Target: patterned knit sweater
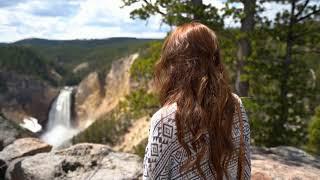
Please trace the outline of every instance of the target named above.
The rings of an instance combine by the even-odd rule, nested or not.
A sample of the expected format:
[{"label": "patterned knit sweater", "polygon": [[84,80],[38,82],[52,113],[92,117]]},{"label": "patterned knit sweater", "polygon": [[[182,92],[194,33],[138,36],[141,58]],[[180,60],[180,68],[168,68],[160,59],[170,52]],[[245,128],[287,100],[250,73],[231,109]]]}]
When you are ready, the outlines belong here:
[{"label": "patterned knit sweater", "polygon": [[[143,179],[147,180],[152,179],[160,180],[169,179],[184,179],[189,180],[202,179],[196,169],[191,170],[181,173],[178,171],[187,158],[186,152],[178,142],[177,135],[176,136],[177,130],[175,123],[175,113],[178,105],[174,103],[170,105],[163,107],[152,116],[149,132],[148,143],[145,150]],[[237,95],[233,94],[240,102],[240,106],[243,122],[243,131],[245,147],[245,156],[244,179],[250,179],[251,170],[250,151],[250,130],[248,118],[241,100]],[[232,132],[233,140],[235,147],[239,149],[240,137],[240,128],[237,114],[235,112]],[[231,159],[228,168],[228,174],[231,179],[237,179],[238,163],[238,154],[235,154]],[[214,179],[215,176],[213,171],[210,167],[207,159],[208,155],[201,163],[201,167],[207,179]],[[193,158],[196,154],[192,154]]]}]

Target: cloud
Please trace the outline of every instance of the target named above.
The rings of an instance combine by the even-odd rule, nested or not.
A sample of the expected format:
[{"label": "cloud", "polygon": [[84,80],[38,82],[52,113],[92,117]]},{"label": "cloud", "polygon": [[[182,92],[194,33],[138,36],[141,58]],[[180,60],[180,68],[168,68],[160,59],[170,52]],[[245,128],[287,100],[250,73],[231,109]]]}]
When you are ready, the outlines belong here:
[{"label": "cloud", "polygon": [[[148,22],[140,20],[131,20],[129,13],[134,7],[119,8],[123,5],[121,0],[34,0],[26,0],[22,3],[16,0],[10,4],[6,4],[6,6],[0,9],[0,42],[11,42],[26,38],[34,37],[52,39],[81,39],[104,38],[122,36],[144,38],[161,38],[165,36],[170,29],[166,26],[160,26],[161,20],[161,16],[153,16]],[[0,4],[3,3],[4,1],[0,0]]]},{"label": "cloud", "polygon": [[[148,21],[130,19],[130,12],[139,5],[135,5],[135,7],[129,7],[119,8],[123,5],[121,0],[0,0],[0,42],[11,42],[26,38],[36,37],[50,39],[82,39],[103,38],[124,36],[128,37],[149,38],[163,38],[171,28],[166,25],[161,25],[161,15],[152,16]],[[270,17],[274,17],[276,12],[286,8],[270,3],[266,5],[266,11],[264,15]],[[211,4],[219,9],[223,8],[225,0],[214,1],[210,0],[202,0],[206,4]],[[240,26],[230,18],[225,19],[225,25],[228,27]]]},{"label": "cloud", "polygon": [[27,0],[0,0],[0,7],[8,7],[16,5],[25,1]]},{"label": "cloud", "polygon": [[55,17],[60,16],[71,16],[77,13],[78,10],[80,6],[79,4],[80,2],[75,1],[55,0],[55,1],[48,2],[50,1],[34,1],[27,6],[29,6],[27,12],[29,11],[32,14],[36,16],[51,16]]}]

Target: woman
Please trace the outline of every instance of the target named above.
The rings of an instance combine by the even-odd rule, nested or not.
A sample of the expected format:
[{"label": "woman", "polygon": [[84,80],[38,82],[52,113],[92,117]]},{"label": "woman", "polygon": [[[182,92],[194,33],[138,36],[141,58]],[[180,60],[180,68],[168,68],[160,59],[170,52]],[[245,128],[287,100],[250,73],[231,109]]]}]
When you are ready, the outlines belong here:
[{"label": "woman", "polygon": [[220,51],[216,34],[203,24],[193,22],[177,27],[164,42],[160,59],[157,63],[155,69],[155,83],[159,92],[162,108],[152,116],[149,136],[144,159],[144,168],[143,179],[150,179],[250,179],[250,132],[248,120],[245,110],[239,97],[231,92],[220,56]]}]

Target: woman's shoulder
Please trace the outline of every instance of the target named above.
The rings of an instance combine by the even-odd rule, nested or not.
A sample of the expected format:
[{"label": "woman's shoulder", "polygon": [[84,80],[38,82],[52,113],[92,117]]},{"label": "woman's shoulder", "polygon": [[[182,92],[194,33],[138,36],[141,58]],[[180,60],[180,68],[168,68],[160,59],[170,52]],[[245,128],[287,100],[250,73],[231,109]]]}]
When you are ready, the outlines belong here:
[{"label": "woman's shoulder", "polygon": [[171,103],[173,104],[166,105],[162,107],[154,113],[152,117],[151,116],[151,121],[153,124],[157,124],[161,121],[162,122],[173,122],[173,121],[175,117],[175,113],[177,109],[177,103]]},{"label": "woman's shoulder", "polygon": [[236,93],[232,93],[233,97],[236,98],[241,104],[241,99]]}]

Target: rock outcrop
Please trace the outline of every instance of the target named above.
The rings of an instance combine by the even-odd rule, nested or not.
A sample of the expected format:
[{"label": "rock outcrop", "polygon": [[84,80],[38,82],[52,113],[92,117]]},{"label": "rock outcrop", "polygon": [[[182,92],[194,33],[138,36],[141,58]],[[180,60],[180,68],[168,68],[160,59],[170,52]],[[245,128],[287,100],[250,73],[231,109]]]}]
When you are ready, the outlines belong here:
[{"label": "rock outcrop", "polygon": [[[0,169],[0,179],[3,179],[5,173],[6,180],[31,180],[35,179],[40,180],[68,179],[72,180],[85,179],[97,180],[108,179],[141,179],[142,175],[142,159],[136,155],[127,153],[113,151],[110,147],[106,145],[86,143],[81,144],[77,144],[66,149],[50,151],[51,147],[36,139],[28,138],[20,139],[5,148],[0,154],[0,167],[5,167]],[[264,180],[279,179],[316,179],[320,177],[320,158],[312,156],[301,150],[293,147],[280,146],[272,148],[263,148],[253,147],[251,156],[252,170],[252,179]]]},{"label": "rock outcrop", "polygon": [[[94,113],[101,103],[104,96],[104,88],[102,83],[97,72],[92,72],[94,73],[90,73],[84,80],[83,79],[77,88],[74,96],[75,101],[74,103],[75,119],[77,119],[76,123],[80,123],[77,125],[84,127],[88,126],[84,123],[87,122],[90,124],[91,121],[93,121],[93,117],[90,116],[94,114]],[[87,121],[82,121],[85,120]]]},{"label": "rock outcrop", "polygon": [[4,81],[5,91],[0,93],[0,112],[4,114],[4,116],[11,120],[15,120],[16,122],[21,123],[24,117],[29,116],[36,118],[40,124],[45,125],[50,107],[51,103],[58,94],[58,90],[54,88],[47,83],[33,77],[29,77],[25,75],[21,75],[13,72],[8,72],[0,71],[0,79],[6,80]]},{"label": "rock outcrop", "polygon": [[11,144],[5,147],[0,153],[0,159],[8,161],[11,161],[17,158],[33,155],[43,152],[47,152],[51,151],[52,147],[52,146],[45,143],[40,140],[41,139],[35,138],[20,138],[22,139],[18,139]]},{"label": "rock outcrop", "polygon": [[[0,179],[4,178],[5,173],[10,165],[18,163],[25,157],[27,156],[31,156],[39,153],[51,151],[52,147],[36,138],[22,138],[15,141],[11,144],[5,147],[0,153]],[[12,166],[11,168],[8,169],[12,169]]]},{"label": "rock outcrop", "polygon": [[251,157],[252,161],[252,179],[260,180],[283,179],[311,179],[309,180],[319,179],[320,175],[320,158],[312,156],[301,150],[293,147],[281,146],[273,148],[252,148],[252,153]]},{"label": "rock outcrop", "polygon": [[138,54],[134,54],[127,57],[118,60],[113,62],[110,71],[104,76],[99,74],[95,72],[89,74],[79,85],[75,93],[75,114],[79,127],[84,127],[91,122],[97,119],[111,110],[118,104],[119,100],[129,93],[130,89],[130,73],[129,73],[131,65],[138,56]]},{"label": "rock outcrop", "polygon": [[142,168],[141,159],[137,156],[132,154],[113,152],[109,146],[96,144],[90,144],[87,143],[83,144],[77,144],[67,149],[56,151],[49,153],[41,153],[24,159],[17,163],[13,164],[11,169],[6,172],[6,179],[11,180],[18,180],[35,179],[39,180],[64,179],[72,179],[76,180],[81,179],[99,180],[108,179],[115,179],[119,180],[124,179],[139,179],[142,175]]}]

